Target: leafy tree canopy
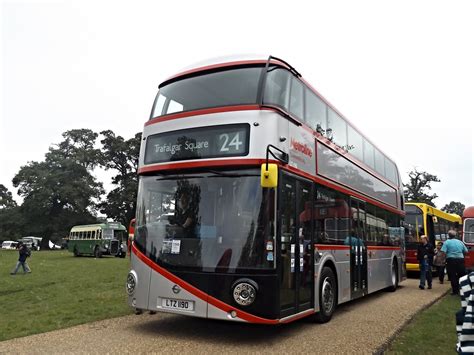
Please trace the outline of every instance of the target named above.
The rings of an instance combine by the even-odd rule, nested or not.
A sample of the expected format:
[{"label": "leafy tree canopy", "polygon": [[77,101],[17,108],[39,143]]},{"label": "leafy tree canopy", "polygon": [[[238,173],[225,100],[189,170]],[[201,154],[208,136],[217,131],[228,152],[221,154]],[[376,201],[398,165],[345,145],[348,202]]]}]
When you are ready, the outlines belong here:
[{"label": "leafy tree canopy", "polygon": [[117,173],[112,179],[112,183],[118,187],[109,192],[104,202],[100,206],[100,212],[106,214],[109,218],[127,225],[131,219],[135,216],[137,192],[138,188],[138,176],[137,176],[139,152],[141,141],[141,133],[137,133],[133,138],[126,140],[122,136],[117,136],[110,130],[100,132],[103,137],[102,142],[103,166],[107,169],[114,169]]},{"label": "leafy tree canopy", "polygon": [[90,130],[73,130],[63,133],[65,140],[49,150],[43,162],[30,162],[25,166],[23,166],[13,179],[14,186],[18,188],[18,192],[24,199],[21,209],[25,222],[24,229],[25,233],[42,237],[49,237],[56,241],[65,236],[73,224],[95,223],[95,216],[98,202],[104,191],[101,183],[96,181],[90,170],[100,163],[101,156],[94,147],[94,141],[98,135]]},{"label": "leafy tree canopy", "polygon": [[445,205],[441,210],[446,212],[448,213],[452,213],[462,216],[465,208],[465,205],[460,202],[451,201],[450,203]]},{"label": "leafy tree canopy", "polygon": [[2,184],[0,184],[0,209],[9,208],[15,207],[17,205],[12,196],[12,193]]},{"label": "leafy tree canopy", "polygon": [[436,182],[440,182],[437,176],[423,171],[418,171],[416,168],[408,173],[409,181],[407,184],[403,184],[404,188],[404,194],[406,202],[413,202],[426,203],[436,207],[433,201],[435,199],[438,197],[436,193],[430,194],[429,191],[431,191],[431,183]]}]

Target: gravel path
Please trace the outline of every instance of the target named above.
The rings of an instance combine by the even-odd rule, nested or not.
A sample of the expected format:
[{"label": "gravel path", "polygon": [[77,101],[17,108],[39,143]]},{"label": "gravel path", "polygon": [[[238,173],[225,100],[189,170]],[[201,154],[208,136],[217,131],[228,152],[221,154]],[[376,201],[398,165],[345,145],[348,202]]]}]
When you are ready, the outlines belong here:
[{"label": "gravel path", "polygon": [[421,291],[417,288],[418,280],[410,279],[403,282],[395,293],[381,292],[340,306],[332,320],[326,324],[315,324],[303,319],[294,323],[278,326],[266,326],[217,321],[164,314],[129,316],[91,323],[51,332],[0,342],[0,353],[39,353],[43,354],[64,353],[176,353],[220,353],[224,352],[311,353],[374,353],[386,344],[414,314],[434,302],[449,290],[449,285],[434,284],[434,289]]}]

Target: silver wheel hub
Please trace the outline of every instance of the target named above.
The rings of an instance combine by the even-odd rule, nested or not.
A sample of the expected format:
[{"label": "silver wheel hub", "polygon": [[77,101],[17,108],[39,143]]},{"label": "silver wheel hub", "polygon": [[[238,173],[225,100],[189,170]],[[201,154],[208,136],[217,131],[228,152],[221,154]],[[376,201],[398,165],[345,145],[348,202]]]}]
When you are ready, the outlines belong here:
[{"label": "silver wheel hub", "polygon": [[334,306],[334,296],[335,298],[333,286],[331,282],[329,277],[326,277],[323,282],[322,289],[322,307],[324,310],[326,314],[330,314]]}]

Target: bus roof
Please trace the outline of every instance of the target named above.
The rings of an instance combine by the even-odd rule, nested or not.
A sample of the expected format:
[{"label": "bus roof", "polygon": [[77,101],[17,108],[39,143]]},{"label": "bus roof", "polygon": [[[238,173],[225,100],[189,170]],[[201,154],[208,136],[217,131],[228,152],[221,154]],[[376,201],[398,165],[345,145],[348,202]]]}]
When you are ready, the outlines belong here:
[{"label": "bus roof", "polygon": [[467,207],[464,211],[463,214],[463,218],[474,218],[474,206],[469,206],[471,207]]},{"label": "bus roof", "polygon": [[434,216],[442,218],[451,222],[456,222],[461,223],[461,218],[459,215],[455,214],[451,214],[440,210],[436,208],[425,203],[409,202],[407,202],[406,205],[410,205],[415,206],[419,208],[425,213],[427,213]]},{"label": "bus roof", "polygon": [[111,229],[126,230],[126,227],[121,224],[118,222],[109,222],[107,223],[96,224],[84,225],[80,225],[74,226],[71,228],[71,232],[76,231],[93,230],[110,228]]},{"label": "bus roof", "polygon": [[297,73],[303,83],[320,98],[323,102],[340,116],[343,120],[360,134],[390,161],[395,167],[398,181],[391,181],[401,187],[401,179],[398,167],[394,160],[382,150],[357,127],[308,82],[289,64],[283,60],[272,56],[261,54],[248,54],[246,55],[235,55],[215,57],[203,60],[190,65],[184,68],[176,74],[169,77],[161,83],[159,84],[159,88],[173,81],[198,73],[221,68],[245,65],[263,65],[267,63],[269,59],[271,64],[278,65],[289,70]]}]

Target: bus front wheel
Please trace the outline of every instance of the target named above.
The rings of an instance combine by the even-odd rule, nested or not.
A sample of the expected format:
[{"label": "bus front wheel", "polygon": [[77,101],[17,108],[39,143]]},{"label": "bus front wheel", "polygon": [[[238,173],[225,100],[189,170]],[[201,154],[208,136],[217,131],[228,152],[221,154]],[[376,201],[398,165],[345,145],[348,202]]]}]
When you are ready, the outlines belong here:
[{"label": "bus front wheel", "polygon": [[324,323],[328,322],[331,318],[335,310],[337,302],[337,285],[335,277],[333,270],[329,267],[324,267],[320,277],[319,294],[319,305],[320,311],[314,315],[314,320],[319,323]]},{"label": "bus front wheel", "polygon": [[76,257],[80,256],[80,254],[76,246],[75,245],[73,252],[74,256]]},{"label": "bus front wheel", "polygon": [[95,246],[97,247],[94,250],[94,254],[95,258],[102,258],[102,253],[99,246]]}]

